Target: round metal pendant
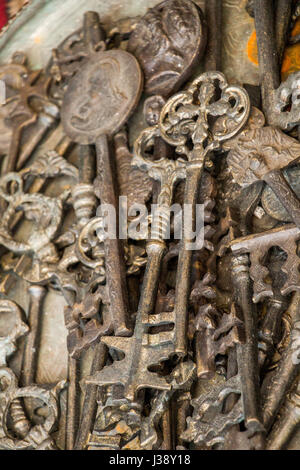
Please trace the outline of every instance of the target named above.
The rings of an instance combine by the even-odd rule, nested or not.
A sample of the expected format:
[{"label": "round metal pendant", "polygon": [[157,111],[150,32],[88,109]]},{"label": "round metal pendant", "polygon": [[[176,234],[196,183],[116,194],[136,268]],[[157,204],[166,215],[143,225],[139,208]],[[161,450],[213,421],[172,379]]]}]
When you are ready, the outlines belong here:
[{"label": "round metal pendant", "polygon": [[138,103],[142,89],[143,81],[142,74],[138,63],[134,56],[123,50],[110,50],[93,54],[82,66],[83,67],[70,82],[64,98],[61,114],[64,129],[68,136],[74,141],[81,144],[93,144],[100,135],[111,135],[116,132],[123,126]]}]

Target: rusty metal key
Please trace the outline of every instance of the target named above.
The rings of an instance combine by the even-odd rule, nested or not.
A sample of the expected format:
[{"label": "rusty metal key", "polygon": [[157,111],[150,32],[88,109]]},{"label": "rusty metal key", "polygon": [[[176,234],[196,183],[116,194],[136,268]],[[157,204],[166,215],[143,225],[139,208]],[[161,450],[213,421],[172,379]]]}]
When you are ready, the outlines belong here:
[{"label": "rusty metal key", "polygon": [[[222,142],[233,137],[240,131],[247,121],[250,110],[249,98],[245,90],[236,86],[229,86],[223,74],[219,72],[206,72],[195,79],[186,91],[180,92],[170,98],[163,108],[160,117],[160,128],[162,136],[169,144],[175,146],[178,154],[185,155],[187,159],[186,172],[187,172],[184,199],[185,207],[191,207],[191,219],[188,227],[184,226],[178,265],[175,303],[176,353],[182,355],[186,354],[187,328],[187,309],[190,292],[190,275],[192,260],[192,254],[191,245],[193,241],[196,221],[196,208],[201,182],[202,173],[209,155],[212,151],[221,147]],[[218,90],[221,94],[219,99],[214,101]],[[210,124],[209,117],[215,120],[214,124]]]},{"label": "rusty metal key", "polygon": [[[110,50],[108,51],[92,52],[80,70],[69,83],[64,99],[62,110],[62,119],[65,132],[73,141],[83,145],[95,144],[97,155],[97,176],[95,182],[96,192],[100,199],[102,205],[110,205],[118,208],[117,195],[114,185],[113,159],[109,149],[109,138],[122,127],[138,103],[142,88],[142,75],[137,61],[132,55],[122,50]],[[128,316],[128,302],[125,283],[126,283],[124,262],[122,256],[120,243],[119,239],[106,237],[104,245],[106,260],[106,273],[110,294],[110,306],[115,325],[115,334],[120,335],[129,335]]]},{"label": "rusty metal key", "polygon": [[125,353],[125,358],[105,367],[94,375],[87,378],[86,383],[90,384],[105,385],[120,384],[124,386],[124,395],[129,400],[134,400],[139,389],[148,387],[163,390],[170,390],[170,385],[165,378],[149,371],[149,366],[154,363],[158,363],[173,354],[174,350],[173,337],[173,330],[150,335],[149,331],[152,327],[173,323],[172,314],[164,312],[160,314],[154,314],[154,310],[162,260],[166,250],[165,239],[169,238],[169,223],[170,213],[175,183],[185,178],[186,162],[179,160],[172,160],[163,157],[157,160],[150,159],[148,154],[149,148],[154,146],[156,138],[161,136],[157,125],[144,130],[135,143],[133,165],[147,172],[149,176],[160,182],[160,188],[157,200],[157,206],[153,216],[151,231],[151,237],[147,243],[147,251],[148,257],[136,319],[135,327],[133,336],[129,338],[117,338],[109,336],[104,336],[101,341],[109,347]]}]

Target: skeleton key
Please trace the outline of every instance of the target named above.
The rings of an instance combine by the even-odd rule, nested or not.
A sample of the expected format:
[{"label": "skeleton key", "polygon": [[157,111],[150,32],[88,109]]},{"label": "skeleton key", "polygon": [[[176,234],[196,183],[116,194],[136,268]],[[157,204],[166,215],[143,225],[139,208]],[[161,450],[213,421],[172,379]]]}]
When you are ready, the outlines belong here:
[{"label": "skeleton key", "polygon": [[[202,173],[207,156],[210,152],[221,147],[222,141],[232,138],[240,131],[247,121],[250,110],[250,104],[248,95],[242,88],[234,86],[228,86],[224,75],[218,72],[207,72],[196,78],[186,91],[178,93],[168,100],[161,112],[159,125],[162,136],[168,143],[176,147],[176,153],[187,156],[186,170],[187,174],[185,188],[184,204],[188,205],[192,208],[191,226],[188,230],[184,226],[182,243],[178,263],[175,304],[176,352],[181,355],[186,354],[187,322],[187,308],[190,291],[190,274],[192,258],[192,251],[189,244],[193,241],[192,231],[195,225],[196,217],[196,207]],[[207,119],[211,117],[218,118],[216,125],[212,127]],[[212,101],[218,88],[221,92],[220,100]],[[188,143],[192,143],[193,149],[189,149]]]},{"label": "skeleton key", "polygon": [[[264,113],[266,114],[268,124],[278,127],[284,130],[289,130],[300,124],[300,109],[298,96],[299,92],[300,73],[296,72],[290,75],[288,79],[280,85],[279,54],[282,54],[282,44],[284,40],[286,24],[286,15],[287,17],[291,0],[280,1],[278,5],[277,16],[278,20],[277,29],[277,42],[275,36],[273,4],[270,0],[254,0],[254,8],[255,24],[257,37],[260,77],[262,88],[262,97]],[[286,109],[290,101],[291,103],[290,111]]]},{"label": "skeleton key", "polygon": [[[130,54],[122,50],[109,50],[111,51],[92,52],[82,68],[71,80],[65,94],[62,109],[62,119],[65,132],[73,141],[82,144],[95,144],[97,155],[97,176],[95,183],[102,205],[107,204],[118,208],[117,195],[114,189],[114,181],[111,156],[109,150],[108,138],[122,127],[138,103],[142,88],[142,75],[136,59]],[[119,240],[106,237],[104,244],[106,260],[106,273],[111,299],[110,308],[117,327],[115,331],[117,335],[128,335],[128,303],[125,282],[125,269]]]},{"label": "skeleton key", "polygon": [[154,146],[156,137],[160,136],[159,126],[154,126],[143,131],[135,143],[133,165],[147,172],[154,179],[160,181],[161,185],[157,202],[157,206],[152,224],[151,237],[147,244],[147,250],[148,258],[142,286],[142,292],[139,304],[133,337],[129,338],[103,337],[102,340],[107,346],[125,353],[125,358],[104,368],[93,376],[87,378],[86,382],[101,385],[123,384],[125,396],[128,400],[134,401],[137,391],[142,388],[147,387],[165,390],[170,390],[170,385],[165,378],[149,371],[148,367],[152,364],[156,364],[169,357],[174,352],[173,339],[173,332],[163,332],[155,334],[147,334],[150,327],[173,323],[172,313],[153,314],[154,309],[162,259],[166,249],[165,240],[168,236],[169,219],[174,187],[177,181],[185,178],[186,163],[180,159],[176,160],[170,160],[163,158],[156,160],[150,160],[146,154],[146,150]]},{"label": "skeleton key", "polygon": [[[158,439],[156,428],[163,415],[168,409],[173,394],[179,390],[184,391],[188,391],[195,376],[195,364],[190,360],[188,361],[179,363],[172,372],[169,379],[171,383],[172,387],[170,390],[159,392],[157,396],[154,398],[151,411],[148,417],[144,418],[141,427],[141,446],[146,450],[153,450],[153,449],[157,443]],[[171,449],[170,445],[167,449]]]}]

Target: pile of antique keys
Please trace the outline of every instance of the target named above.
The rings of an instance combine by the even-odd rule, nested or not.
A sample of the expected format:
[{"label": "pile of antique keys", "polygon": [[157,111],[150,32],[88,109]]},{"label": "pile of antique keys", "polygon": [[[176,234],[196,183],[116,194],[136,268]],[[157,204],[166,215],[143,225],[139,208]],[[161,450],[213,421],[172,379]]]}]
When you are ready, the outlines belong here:
[{"label": "pile of antique keys", "polygon": [[[129,21],[130,30],[104,28],[97,12],[86,11],[81,26],[56,47],[45,70],[30,70],[23,52],[15,52],[9,64],[0,65],[0,78],[6,85],[6,100],[0,107],[2,167],[0,181],[0,235],[1,263],[0,294],[0,449],[184,450],[233,449],[285,449],[296,437],[300,414],[300,286],[298,247],[300,236],[300,70],[280,83],[280,65],[293,23],[300,14],[300,2],[289,0],[255,0],[247,2],[247,11],[255,20],[261,86],[229,83],[221,72],[221,0],[206,0],[203,11],[191,0],[165,0],[140,17]],[[37,383],[37,371],[42,334],[45,300],[50,290],[63,297],[69,372],[65,381],[52,384]],[[28,309],[25,313],[14,296],[19,282],[27,287]],[[143,108],[137,132],[132,132],[132,122]],[[184,221],[179,228],[174,206],[181,208]],[[113,208],[113,224],[106,214]]]}]

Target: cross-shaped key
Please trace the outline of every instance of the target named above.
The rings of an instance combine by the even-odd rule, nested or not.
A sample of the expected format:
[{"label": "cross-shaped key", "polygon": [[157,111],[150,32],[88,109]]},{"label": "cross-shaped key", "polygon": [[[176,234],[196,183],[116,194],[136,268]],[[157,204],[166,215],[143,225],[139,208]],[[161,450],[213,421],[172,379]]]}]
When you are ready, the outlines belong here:
[{"label": "cross-shaped key", "polygon": [[149,370],[149,366],[156,364],[168,358],[174,352],[173,331],[163,331],[159,333],[149,334],[151,327],[173,324],[174,320],[172,312],[153,314],[156,298],[162,259],[166,249],[165,239],[169,238],[168,231],[169,227],[170,207],[172,203],[174,186],[180,180],[185,178],[186,170],[186,163],[180,159],[174,160],[163,158],[156,160],[151,160],[145,152],[154,146],[155,139],[161,135],[158,126],[154,126],[143,131],[135,143],[133,165],[147,172],[149,176],[161,183],[160,189],[157,200],[157,207],[153,217],[151,232],[151,238],[147,244],[147,250],[148,258],[142,287],[142,291],[137,314],[134,332],[132,338],[103,337],[102,341],[109,347],[125,353],[125,358],[105,367],[93,376],[87,378],[86,382],[101,385],[123,384],[125,397],[130,400],[134,400],[139,389],[147,387],[163,390],[170,390],[170,385],[165,378]]}]

